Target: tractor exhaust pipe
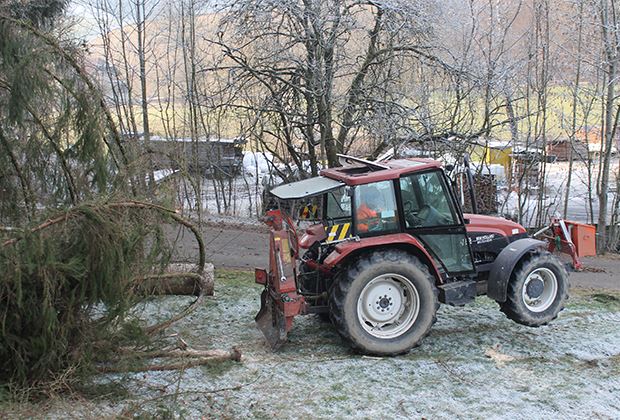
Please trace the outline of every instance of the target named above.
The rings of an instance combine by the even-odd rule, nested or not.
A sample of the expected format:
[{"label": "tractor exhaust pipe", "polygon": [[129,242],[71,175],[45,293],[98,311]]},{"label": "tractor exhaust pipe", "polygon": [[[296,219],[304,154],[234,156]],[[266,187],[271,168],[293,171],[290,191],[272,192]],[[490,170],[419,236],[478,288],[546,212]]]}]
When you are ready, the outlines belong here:
[{"label": "tractor exhaust pipe", "polygon": [[473,214],[478,214],[478,208],[476,196],[475,191],[474,181],[469,162],[470,160],[469,154],[466,153],[464,157],[464,162],[465,172],[467,179],[472,211]]}]

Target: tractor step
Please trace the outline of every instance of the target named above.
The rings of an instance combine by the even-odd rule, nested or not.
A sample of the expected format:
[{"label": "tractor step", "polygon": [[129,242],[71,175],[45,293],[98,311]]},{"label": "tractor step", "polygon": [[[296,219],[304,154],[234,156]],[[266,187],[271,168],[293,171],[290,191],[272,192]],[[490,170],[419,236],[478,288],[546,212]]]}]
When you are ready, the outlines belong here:
[{"label": "tractor step", "polygon": [[454,306],[463,306],[473,302],[477,294],[476,281],[458,281],[439,286],[439,300],[440,302]]}]

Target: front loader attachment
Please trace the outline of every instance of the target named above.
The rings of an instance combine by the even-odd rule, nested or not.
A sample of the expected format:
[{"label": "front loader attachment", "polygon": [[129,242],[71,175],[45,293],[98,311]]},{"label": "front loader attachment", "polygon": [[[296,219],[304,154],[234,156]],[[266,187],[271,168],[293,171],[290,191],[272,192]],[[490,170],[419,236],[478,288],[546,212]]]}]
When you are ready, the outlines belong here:
[{"label": "front loader attachment", "polygon": [[256,282],[266,286],[261,295],[261,307],[255,318],[257,326],[262,333],[273,350],[279,349],[286,341],[288,333],[293,326],[293,317],[306,311],[306,304],[303,296],[298,295],[295,275],[298,244],[294,226],[288,218],[287,223],[283,223],[282,215],[279,210],[268,211],[265,221],[270,228],[270,262],[269,271],[256,269]]}]

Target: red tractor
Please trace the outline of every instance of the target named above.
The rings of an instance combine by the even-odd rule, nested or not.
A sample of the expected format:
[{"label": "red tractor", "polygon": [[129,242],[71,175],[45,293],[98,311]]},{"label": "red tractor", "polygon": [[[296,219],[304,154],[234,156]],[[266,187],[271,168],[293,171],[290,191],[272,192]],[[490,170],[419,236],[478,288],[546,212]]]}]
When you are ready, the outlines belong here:
[{"label": "red tractor", "polygon": [[284,208],[268,211],[264,220],[270,227],[270,268],[256,270],[256,282],[265,285],[256,322],[274,349],[284,343],[297,315],[315,313],[331,321],[343,339],[359,352],[376,355],[395,355],[407,352],[425,337],[435,321],[439,304],[464,305],[485,294],[499,303],[500,309],[512,320],[528,326],[540,326],[554,319],[563,308],[568,293],[568,274],[560,260],[547,251],[548,242],[530,238],[522,226],[506,219],[473,214],[463,214],[448,177],[439,162],[427,159],[403,159],[376,163],[341,155],[344,166],[321,171],[320,176],[276,187],[270,192],[283,203],[304,200],[301,216],[321,213],[320,222],[307,227],[299,237],[297,227]]}]

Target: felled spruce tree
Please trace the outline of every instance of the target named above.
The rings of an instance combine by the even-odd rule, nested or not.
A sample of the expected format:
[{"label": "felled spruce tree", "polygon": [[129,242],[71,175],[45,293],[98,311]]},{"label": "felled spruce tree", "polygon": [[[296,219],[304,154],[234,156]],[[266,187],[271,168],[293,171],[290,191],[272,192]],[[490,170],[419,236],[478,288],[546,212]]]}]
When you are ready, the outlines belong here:
[{"label": "felled spruce tree", "polygon": [[[137,201],[146,177],[139,163],[128,159],[114,122],[97,87],[82,70],[82,48],[64,39],[60,22],[66,1],[18,1],[0,0],[0,388],[48,384],[56,378],[79,377],[78,373],[92,372],[105,355],[121,345],[128,345],[158,328],[138,328],[127,313],[145,294],[140,292],[140,279],[151,278],[162,271],[169,261],[170,253],[160,227],[164,223],[186,223],[176,214],[156,205]],[[199,271],[204,267],[204,258],[200,258]]]}]

